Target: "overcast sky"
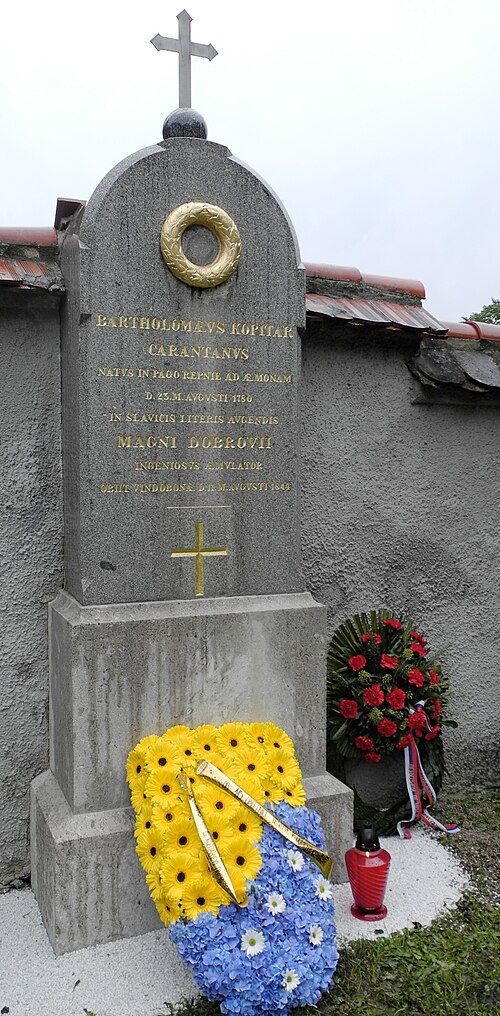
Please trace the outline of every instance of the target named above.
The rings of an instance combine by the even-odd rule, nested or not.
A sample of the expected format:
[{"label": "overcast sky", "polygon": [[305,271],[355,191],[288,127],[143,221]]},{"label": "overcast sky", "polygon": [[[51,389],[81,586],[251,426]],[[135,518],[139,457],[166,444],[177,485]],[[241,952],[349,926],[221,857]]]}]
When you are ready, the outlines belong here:
[{"label": "overcast sky", "polygon": [[[500,294],[500,0],[300,0],[185,0],[192,18],[192,41],[213,44],[220,54],[212,61],[193,58],[192,101],[208,122],[209,139],[223,144],[266,179],[284,203],[296,228],[303,260],[356,266],[363,272],[421,279],[425,284],[428,309],[442,319],[459,320]],[[52,225],[57,196],[87,199],[107,171],[128,154],[160,140],[163,118],[178,105],[177,55],[157,52],[149,40],[158,33],[176,37],[182,0],[86,0],[21,0],[2,4],[0,27],[1,102],[0,225]]]}]

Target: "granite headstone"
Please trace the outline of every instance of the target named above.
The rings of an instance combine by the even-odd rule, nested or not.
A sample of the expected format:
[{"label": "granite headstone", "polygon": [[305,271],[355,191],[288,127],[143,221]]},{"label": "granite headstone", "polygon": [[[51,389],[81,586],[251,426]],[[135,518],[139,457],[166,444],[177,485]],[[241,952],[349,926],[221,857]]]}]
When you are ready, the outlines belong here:
[{"label": "granite headstone", "polygon": [[[102,181],[84,211],[75,216],[62,241],[62,266],[68,293],[62,319],[63,433],[66,587],[49,609],[51,768],[33,782],[31,831],[34,888],[53,948],[59,953],[160,926],[134,853],[133,822],[125,778],[126,755],[141,737],[179,723],[274,720],[294,738],[310,804],[321,812],[340,881],[344,876],[343,855],[351,837],[352,793],[325,772],[325,611],[305,590],[301,571],[298,502],[298,392],[301,330],[305,316],[304,280],[294,233],[282,207],[267,185],[221,146],[191,135],[170,138],[126,159]],[[205,280],[224,254],[230,270],[224,281],[207,286],[182,279],[163,248],[175,231],[172,216],[189,223],[177,246],[177,258]],[[227,222],[230,236],[239,235],[240,255],[226,239]],[[212,208],[220,225],[211,229]]]},{"label": "granite headstone", "polygon": [[[172,549],[195,547],[197,523],[204,523],[204,547],[224,547],[224,555],[205,557],[204,595],[213,596],[294,592],[303,588],[300,567],[297,481],[299,333],[305,322],[305,284],[295,240],[286,215],[267,187],[219,145],[196,139],[174,138],[128,159],[104,179],[86,207],[79,233],[81,284],[78,317],[67,321],[66,384],[63,389],[66,527],[66,567],[68,590],[83,604],[192,598],[195,594],[193,561],[171,556]],[[212,288],[194,288],[172,275],[160,252],[160,231],[170,211],[199,199],[224,210],[236,224],[241,238],[241,255],[237,270],[227,282]],[[206,227],[194,225],[187,229],[183,245],[188,260],[201,264],[217,255],[217,239]]]}]

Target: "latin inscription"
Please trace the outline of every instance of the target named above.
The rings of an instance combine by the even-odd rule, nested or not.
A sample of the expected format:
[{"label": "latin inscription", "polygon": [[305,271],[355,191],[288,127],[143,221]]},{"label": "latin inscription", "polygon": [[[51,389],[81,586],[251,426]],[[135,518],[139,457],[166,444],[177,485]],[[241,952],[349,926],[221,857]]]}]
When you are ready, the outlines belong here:
[{"label": "latin inscription", "polygon": [[143,331],[160,331],[201,334],[201,333],[238,335],[255,337],[280,338],[294,338],[293,328],[285,324],[278,325],[269,323],[241,322],[233,322],[229,324],[219,321],[210,321],[171,319],[159,316],[112,314],[106,315],[99,313],[96,318],[97,327],[117,329],[127,329]]},{"label": "latin inscription", "polygon": [[[166,316],[98,313],[94,323],[102,336],[102,362],[97,366],[95,382],[102,400],[103,434],[109,433],[109,453],[103,457],[107,463],[114,462],[117,476],[96,478],[99,492],[104,495],[152,495],[227,494],[256,494],[277,497],[293,493],[293,483],[285,476],[270,476],[280,465],[281,429],[286,423],[286,408],[273,405],[275,386],[295,388],[294,374],[274,366],[289,363],[289,340],[295,338],[294,328],[286,323],[185,320]],[[123,349],[123,339],[111,339],[119,331],[130,331],[129,362],[121,362],[120,354],[113,360],[113,349]]]}]

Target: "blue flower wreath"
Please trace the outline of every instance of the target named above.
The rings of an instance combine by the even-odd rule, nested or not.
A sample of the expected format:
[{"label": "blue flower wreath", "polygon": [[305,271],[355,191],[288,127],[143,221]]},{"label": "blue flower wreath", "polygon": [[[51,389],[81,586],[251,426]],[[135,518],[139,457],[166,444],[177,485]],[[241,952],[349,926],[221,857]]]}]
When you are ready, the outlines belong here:
[{"label": "blue flower wreath", "polygon": [[[203,912],[193,921],[180,920],[170,926],[169,933],[178,948],[181,957],[193,971],[196,982],[206,997],[220,1002],[221,1013],[245,1016],[270,1016],[278,1012],[285,1014],[297,1006],[316,1005],[323,993],[330,987],[338,956],[335,940],[334,905],[330,883],[324,879],[317,867],[274,830],[265,825],[260,846],[263,862],[258,878],[248,883],[249,905],[240,909],[234,903],[221,907],[218,916]],[[275,814],[301,835],[323,850],[325,844],[319,816],[307,807],[294,807],[282,802],[273,810]]]}]

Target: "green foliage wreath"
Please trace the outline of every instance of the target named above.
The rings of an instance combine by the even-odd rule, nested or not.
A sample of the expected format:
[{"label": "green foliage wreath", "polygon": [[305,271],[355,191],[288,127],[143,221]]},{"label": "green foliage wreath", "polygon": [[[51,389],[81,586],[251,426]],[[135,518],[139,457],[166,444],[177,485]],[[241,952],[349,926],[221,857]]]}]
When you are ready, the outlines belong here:
[{"label": "green foliage wreath", "polygon": [[[327,750],[329,771],[346,783],[346,759],[363,760],[374,767],[384,758],[394,753],[403,760],[404,749],[411,735],[415,738],[423,766],[436,792],[441,788],[445,766],[441,731],[443,725],[456,726],[452,721],[443,720],[448,682],[439,665],[430,657],[425,637],[402,615],[386,609],[356,615],[342,624],[333,635],[327,656]],[[376,825],[381,834],[388,835],[396,832],[396,822],[410,816],[410,805],[407,796],[390,809],[374,808],[365,803],[355,790],[355,825],[367,821]]]}]

